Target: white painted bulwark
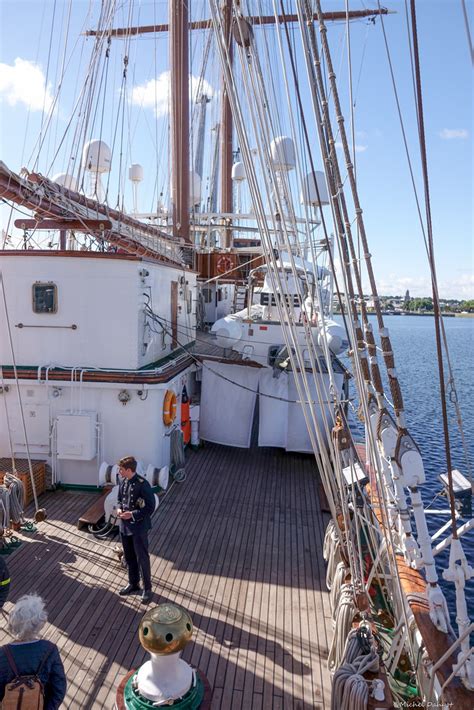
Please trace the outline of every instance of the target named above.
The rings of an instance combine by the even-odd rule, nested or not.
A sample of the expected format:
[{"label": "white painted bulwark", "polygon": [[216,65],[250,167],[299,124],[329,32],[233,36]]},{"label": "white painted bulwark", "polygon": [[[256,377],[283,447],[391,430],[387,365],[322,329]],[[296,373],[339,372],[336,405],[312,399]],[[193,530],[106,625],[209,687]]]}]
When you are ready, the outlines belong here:
[{"label": "white painted bulwark", "polygon": [[19,408],[15,407],[10,420],[10,426],[12,437],[12,442],[18,452],[26,452],[25,427],[30,453],[38,454],[48,454],[50,446],[50,408],[48,403],[32,403],[31,400],[35,394],[28,396],[28,392],[34,392],[31,387],[25,390],[25,398],[23,409],[25,428],[23,426],[23,422]]}]

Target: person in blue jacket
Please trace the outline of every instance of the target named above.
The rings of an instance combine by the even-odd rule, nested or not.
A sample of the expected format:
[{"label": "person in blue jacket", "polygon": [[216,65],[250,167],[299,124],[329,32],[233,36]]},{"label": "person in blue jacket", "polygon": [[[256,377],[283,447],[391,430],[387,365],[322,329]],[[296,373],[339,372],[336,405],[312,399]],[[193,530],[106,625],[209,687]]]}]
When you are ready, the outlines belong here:
[{"label": "person in blue jacket", "polygon": [[[52,642],[39,638],[41,631],[47,620],[44,602],[39,596],[33,594],[20,597],[9,614],[8,630],[16,640],[0,648],[0,701],[3,700],[6,686],[18,675],[35,675],[40,667],[38,675],[43,687],[44,695],[44,710],[58,710],[65,696],[67,684],[64,669],[57,646]],[[13,664],[17,672],[12,667],[8,652],[13,659]]]},{"label": "person in blue jacket", "polygon": [[121,478],[118,496],[118,513],[120,533],[125,561],[127,565],[129,582],[127,586],[120,590],[119,594],[123,596],[141,591],[140,586],[140,572],[143,582],[143,590],[141,602],[147,604],[151,599],[152,591],[150,561],[148,546],[148,532],[151,527],[151,517],[155,508],[155,498],[150,485],[145,479],[136,473],[137,463],[134,457],[128,456],[121,459],[118,464]]}]

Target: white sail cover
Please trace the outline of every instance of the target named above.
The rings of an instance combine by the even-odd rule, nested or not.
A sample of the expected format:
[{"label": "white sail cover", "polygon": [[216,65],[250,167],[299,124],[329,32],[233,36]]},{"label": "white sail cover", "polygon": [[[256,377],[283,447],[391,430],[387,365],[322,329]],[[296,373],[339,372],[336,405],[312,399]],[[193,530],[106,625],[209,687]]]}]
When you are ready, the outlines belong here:
[{"label": "white sail cover", "polygon": [[250,446],[252,427],[259,376],[259,368],[213,362],[206,359],[203,369],[201,404],[200,437],[205,440],[220,444],[237,447],[246,448]]},{"label": "white sail cover", "polygon": [[[288,375],[282,372],[278,378],[273,377],[273,370],[265,369],[260,370],[259,385],[260,396],[259,399],[259,430],[258,445],[264,447],[281,447],[286,448],[287,434],[288,406]],[[261,395],[271,395],[270,397]]]}]

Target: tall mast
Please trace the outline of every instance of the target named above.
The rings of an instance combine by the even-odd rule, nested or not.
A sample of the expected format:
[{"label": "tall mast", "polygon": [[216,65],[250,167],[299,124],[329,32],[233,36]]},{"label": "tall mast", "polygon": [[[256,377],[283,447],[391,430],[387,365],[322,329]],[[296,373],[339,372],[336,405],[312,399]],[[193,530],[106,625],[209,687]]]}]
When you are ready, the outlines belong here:
[{"label": "tall mast", "polygon": [[[227,91],[223,77],[222,80],[222,98],[221,133],[221,212],[225,214],[233,213],[232,177],[233,145],[232,146],[233,125],[231,109]],[[225,38],[230,60],[232,62],[233,44],[231,32],[232,20],[232,0],[225,0],[223,8],[224,26]],[[226,249],[232,245],[232,232],[226,228],[222,246]]]},{"label": "tall mast", "polygon": [[187,3],[169,0],[169,28],[171,84],[171,181],[172,224],[174,237],[183,238],[186,242],[190,242],[189,217],[189,73],[188,46],[188,12]]}]

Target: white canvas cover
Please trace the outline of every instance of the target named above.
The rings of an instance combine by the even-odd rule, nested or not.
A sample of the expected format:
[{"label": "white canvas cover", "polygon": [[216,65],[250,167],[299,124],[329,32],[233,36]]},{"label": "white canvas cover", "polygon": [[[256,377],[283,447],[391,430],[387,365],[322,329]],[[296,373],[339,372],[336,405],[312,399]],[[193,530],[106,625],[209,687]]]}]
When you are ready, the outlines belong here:
[{"label": "white canvas cover", "polygon": [[[276,378],[273,377],[273,370],[265,369],[261,369],[259,379],[259,433],[258,442],[259,446],[277,447],[286,448],[287,434],[288,408],[288,402],[272,398],[277,396],[283,400],[288,400],[288,381],[289,377],[287,373],[281,373],[280,377]],[[273,397],[263,396],[269,394]]]},{"label": "white canvas cover", "polygon": [[212,442],[235,447],[248,448],[250,444],[253,420],[259,376],[259,368],[221,363],[206,360],[203,367],[201,401],[200,437],[205,440]]},{"label": "white canvas cover", "polygon": [[[298,400],[300,399],[298,393],[295,383],[294,375],[290,372],[288,387],[288,399],[292,401],[288,404],[288,421],[286,450],[298,452],[311,452],[313,451],[302,407]],[[319,428],[323,430],[323,418],[317,395],[316,385],[313,378],[308,378],[310,385],[311,399],[314,403],[314,409],[318,422]],[[329,387],[329,379],[327,375],[315,375],[319,380],[321,393],[325,392],[325,387]],[[309,416],[310,426],[314,428],[308,404],[305,409]]]}]

